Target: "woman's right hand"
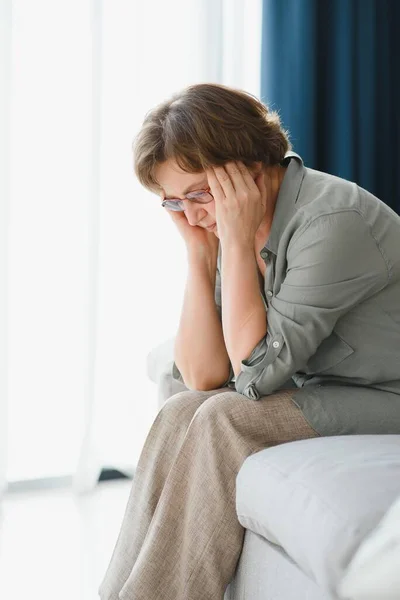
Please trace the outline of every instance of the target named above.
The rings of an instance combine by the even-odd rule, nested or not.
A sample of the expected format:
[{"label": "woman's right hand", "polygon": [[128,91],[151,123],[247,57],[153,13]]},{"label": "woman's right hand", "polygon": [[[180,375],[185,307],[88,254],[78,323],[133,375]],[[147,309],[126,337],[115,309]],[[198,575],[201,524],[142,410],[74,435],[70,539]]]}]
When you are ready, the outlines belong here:
[{"label": "woman's right hand", "polygon": [[185,215],[184,211],[174,211],[166,209],[178,229],[186,244],[188,251],[202,251],[216,256],[218,252],[219,240],[215,234],[202,227],[190,225]]}]

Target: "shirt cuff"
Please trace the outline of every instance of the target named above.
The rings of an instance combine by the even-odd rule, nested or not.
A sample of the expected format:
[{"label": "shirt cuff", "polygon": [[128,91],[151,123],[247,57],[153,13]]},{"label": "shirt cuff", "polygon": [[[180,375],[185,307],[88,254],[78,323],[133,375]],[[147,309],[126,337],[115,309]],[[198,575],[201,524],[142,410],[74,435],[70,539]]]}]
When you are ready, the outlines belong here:
[{"label": "shirt cuff", "polygon": [[278,357],[282,349],[285,340],[281,334],[272,335],[268,332],[266,337],[261,340],[256,346],[248,358],[241,362],[241,370],[236,379],[235,387],[236,391],[246,396],[251,399],[256,400],[275,391],[276,387],[272,385],[267,389],[264,382],[262,395],[257,388],[257,382],[265,371],[266,367],[274,362]]}]

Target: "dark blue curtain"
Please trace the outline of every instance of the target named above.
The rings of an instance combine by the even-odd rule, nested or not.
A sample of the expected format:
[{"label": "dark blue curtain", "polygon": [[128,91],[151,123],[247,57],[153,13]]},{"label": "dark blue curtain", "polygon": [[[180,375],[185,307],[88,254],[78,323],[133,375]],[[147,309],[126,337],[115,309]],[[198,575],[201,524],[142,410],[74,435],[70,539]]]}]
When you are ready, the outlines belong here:
[{"label": "dark blue curtain", "polygon": [[294,150],[302,156],[307,166],[354,181],[377,196],[400,215],[400,0],[263,0],[261,79],[261,99],[271,108],[279,111],[284,126],[288,129]]}]

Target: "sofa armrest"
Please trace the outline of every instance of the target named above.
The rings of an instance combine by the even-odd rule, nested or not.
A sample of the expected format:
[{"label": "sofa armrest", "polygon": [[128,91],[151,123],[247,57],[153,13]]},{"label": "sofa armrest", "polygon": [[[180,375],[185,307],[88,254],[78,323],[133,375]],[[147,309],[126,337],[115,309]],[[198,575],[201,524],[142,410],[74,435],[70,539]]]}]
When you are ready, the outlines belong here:
[{"label": "sofa armrest", "polygon": [[182,391],[187,391],[188,389],[184,384],[174,379],[172,373],[174,358],[174,346],[175,336],[167,340],[153,349],[147,356],[147,374],[151,381],[158,385],[158,407],[161,408],[167,399],[173,395]]},{"label": "sofa armrest", "polygon": [[161,344],[152,349],[148,355],[146,360],[147,368],[147,374],[151,381],[157,384],[159,383],[161,375],[168,369],[170,363],[174,361],[174,347],[175,337],[173,337],[168,339]]}]

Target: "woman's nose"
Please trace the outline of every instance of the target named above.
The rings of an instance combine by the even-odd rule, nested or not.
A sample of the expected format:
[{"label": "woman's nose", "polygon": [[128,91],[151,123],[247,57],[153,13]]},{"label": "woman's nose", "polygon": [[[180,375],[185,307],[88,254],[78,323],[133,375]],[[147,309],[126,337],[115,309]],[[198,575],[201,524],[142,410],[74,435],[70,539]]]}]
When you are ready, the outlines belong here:
[{"label": "woman's nose", "polygon": [[190,225],[195,226],[204,218],[204,210],[200,207],[195,205],[192,201],[188,200],[184,201],[185,211],[186,217]]}]

